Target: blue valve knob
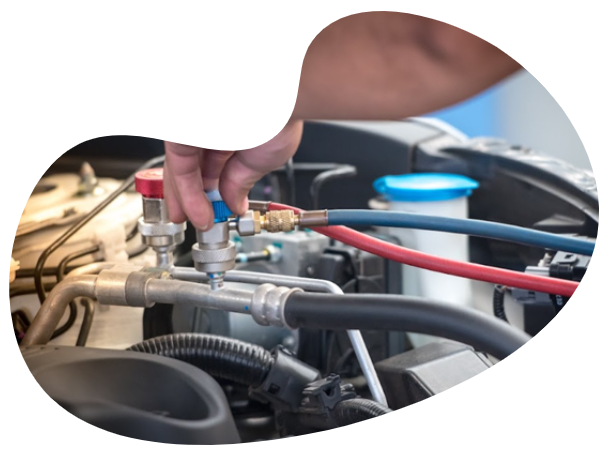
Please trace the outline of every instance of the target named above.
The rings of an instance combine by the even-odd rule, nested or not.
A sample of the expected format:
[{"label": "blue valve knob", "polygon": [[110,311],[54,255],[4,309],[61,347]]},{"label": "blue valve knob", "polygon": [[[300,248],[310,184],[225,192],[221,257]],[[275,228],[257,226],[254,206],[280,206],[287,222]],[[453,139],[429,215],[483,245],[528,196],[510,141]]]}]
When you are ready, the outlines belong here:
[{"label": "blue valve knob", "polygon": [[233,213],[222,200],[221,196],[218,190],[213,190],[206,193],[209,200],[212,204],[214,212],[214,222],[217,223],[222,222],[226,222]]},{"label": "blue valve knob", "polygon": [[223,201],[213,201],[212,204],[214,212],[214,222],[217,223],[222,222],[226,222],[232,214],[231,210],[227,206]]}]

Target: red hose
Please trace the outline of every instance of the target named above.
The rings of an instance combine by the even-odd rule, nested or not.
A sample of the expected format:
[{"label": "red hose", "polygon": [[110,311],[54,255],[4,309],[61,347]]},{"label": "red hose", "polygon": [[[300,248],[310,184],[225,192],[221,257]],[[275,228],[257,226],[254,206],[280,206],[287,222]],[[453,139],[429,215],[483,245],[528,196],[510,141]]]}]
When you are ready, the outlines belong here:
[{"label": "red hose", "polygon": [[[380,240],[346,227],[338,226],[318,227],[313,230],[349,245],[384,258],[404,264],[451,275],[544,293],[554,294],[571,297],[578,286],[577,282],[534,275],[482,265],[447,259],[406,248]],[[269,210],[293,210],[298,213],[303,210],[290,206],[272,202],[269,206]]]}]

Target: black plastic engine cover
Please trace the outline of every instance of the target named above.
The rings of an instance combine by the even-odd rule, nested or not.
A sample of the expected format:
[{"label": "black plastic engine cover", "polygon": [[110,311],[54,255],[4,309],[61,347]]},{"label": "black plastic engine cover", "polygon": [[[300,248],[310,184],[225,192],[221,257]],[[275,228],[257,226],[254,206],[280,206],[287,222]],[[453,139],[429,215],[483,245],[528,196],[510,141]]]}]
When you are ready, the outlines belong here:
[{"label": "black plastic engine cover", "polygon": [[136,352],[74,347],[34,346],[22,349],[23,356],[34,377],[51,398],[68,411],[83,420],[102,429],[121,435],[150,441],[180,444],[227,444],[241,442],[225,396],[219,384],[208,374],[186,363],[173,359]]},{"label": "black plastic engine cover", "polygon": [[464,344],[448,341],[438,341],[383,360],[375,364],[376,370],[387,397],[389,407],[395,410],[415,403],[451,388],[488,369],[491,364],[487,359],[474,351],[471,347]]}]

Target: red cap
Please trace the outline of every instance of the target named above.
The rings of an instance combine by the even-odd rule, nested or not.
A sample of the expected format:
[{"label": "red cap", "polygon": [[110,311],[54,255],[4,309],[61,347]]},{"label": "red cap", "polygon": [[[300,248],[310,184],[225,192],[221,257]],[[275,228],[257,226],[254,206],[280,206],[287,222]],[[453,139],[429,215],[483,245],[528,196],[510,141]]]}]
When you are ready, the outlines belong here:
[{"label": "red cap", "polygon": [[151,168],[153,169],[148,169],[137,172],[135,176],[135,190],[143,196],[143,197],[161,199],[164,197],[163,190],[163,168]]}]

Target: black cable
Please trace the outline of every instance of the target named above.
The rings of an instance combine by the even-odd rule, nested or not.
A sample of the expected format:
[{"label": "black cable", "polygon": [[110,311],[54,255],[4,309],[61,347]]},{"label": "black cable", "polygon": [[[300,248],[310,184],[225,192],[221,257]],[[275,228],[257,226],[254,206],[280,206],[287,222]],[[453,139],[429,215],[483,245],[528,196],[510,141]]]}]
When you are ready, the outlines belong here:
[{"label": "black cable", "polygon": [[[22,268],[16,271],[16,276],[17,280],[29,278],[33,278],[35,274],[34,269]],[[59,267],[46,267],[43,271],[43,277],[56,276],[59,270]],[[129,253],[129,258],[135,257],[145,252],[149,248],[143,244],[141,246]],[[26,286],[32,289],[27,291],[24,288],[19,287],[19,294],[25,294],[36,293],[35,283],[32,281],[31,285]],[[66,275],[73,270],[81,266],[80,264],[75,266],[66,266],[62,273]],[[54,279],[52,284],[45,283],[45,291],[48,292],[55,284]],[[128,241],[133,240],[134,236],[132,231],[126,239]],[[139,230],[135,229],[135,234]]]},{"label": "black cable", "polygon": [[19,309],[11,313],[11,317],[15,336],[19,345],[25,334],[31,323],[29,316],[24,310]]},{"label": "black cable", "polygon": [[[74,252],[65,256],[58,265],[56,273],[57,283],[61,282],[65,277],[65,269],[70,262],[85,256],[99,251],[99,246],[92,246],[82,250]],[[94,306],[91,313],[91,308],[84,304],[84,298],[81,303],[85,308],[85,313],[82,325],[81,326],[77,342],[83,341],[85,343],[92,324],[92,318],[94,314]],[[74,300],[69,305],[69,314],[68,321],[54,332],[51,338],[52,339],[64,333],[72,327],[76,319],[78,310]],[[85,345],[77,343],[76,345]]]},{"label": "black cable", "polygon": [[450,339],[470,345],[479,351],[487,353],[499,359],[507,357],[531,338],[526,333],[493,317],[475,310],[421,298],[391,295],[354,294],[342,295],[319,294],[296,292],[289,296],[284,306],[285,323],[292,328],[341,329],[400,331],[427,334]]},{"label": "black cable", "polygon": [[82,250],[71,253],[67,255],[62,259],[57,268],[56,272],[57,284],[65,278],[65,271],[68,264],[72,261],[76,260],[85,256],[91,254],[95,253],[99,251],[99,246],[92,246]]},{"label": "black cable", "polygon": [[[32,278],[32,286],[34,286],[34,290],[30,293],[36,293],[35,285],[33,279],[35,275],[35,269],[24,268],[18,270],[16,274],[17,279],[26,278]],[[43,271],[42,275],[45,277],[53,276],[53,280],[54,282],[57,272],[57,267],[46,267]],[[69,266],[65,269],[65,274],[67,274],[74,269],[78,267],[78,266],[69,267]]]},{"label": "black cable", "polygon": [[495,285],[493,293],[493,312],[496,317],[508,323],[508,320],[505,311],[504,303],[506,291],[506,287],[502,285]]},{"label": "black cable", "polygon": [[42,276],[45,264],[49,256],[65,243],[71,237],[77,232],[93,218],[129,188],[134,182],[136,173],[142,170],[156,166],[164,161],[164,156],[160,156],[149,160],[134,173],[130,176],[111,194],[92,210],[72,226],[42,252],[36,264],[34,278],[36,290],[41,304],[46,297],[46,293],[42,284]]},{"label": "black cable", "polygon": [[203,370],[216,378],[225,379],[248,386],[257,386],[263,382],[274,363],[274,359],[270,352],[256,345],[220,336],[197,333],[177,333],[154,338],[129,347],[127,350],[149,353],[177,359],[193,365]]},{"label": "black cable", "polygon": [[317,175],[312,181],[310,188],[310,193],[312,200],[312,209],[315,210],[319,209],[319,197],[322,186],[326,183],[333,180],[357,175],[357,170],[355,166],[343,164],[335,168],[328,170],[326,170]]},{"label": "black cable", "polygon": [[70,301],[68,307],[69,311],[68,320],[61,326],[54,331],[51,337],[51,340],[56,338],[60,336],[69,330],[73,325],[77,317],[77,307],[74,301]]},{"label": "black cable", "polygon": [[94,301],[88,298],[81,298],[81,304],[85,310],[81,326],[77,340],[76,346],[85,346],[89,335],[93,320],[94,316],[95,308]]},{"label": "black cable", "polygon": [[[35,284],[31,280],[24,278],[20,278],[12,283],[10,283],[9,289],[9,297],[11,298],[19,296],[28,295],[36,292]],[[45,291],[50,291],[57,284],[54,278],[51,280],[47,279],[44,281],[44,285]],[[20,282],[26,280],[28,282]],[[50,276],[44,276],[48,278]]]}]

